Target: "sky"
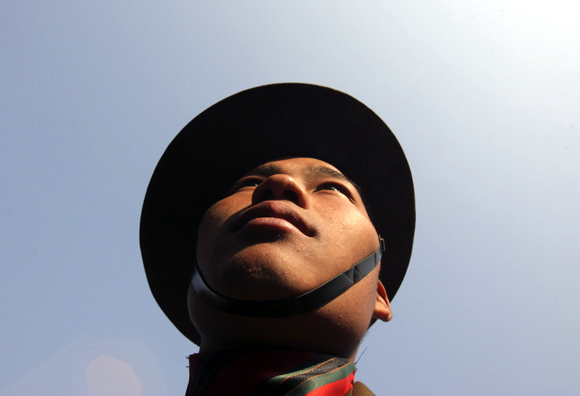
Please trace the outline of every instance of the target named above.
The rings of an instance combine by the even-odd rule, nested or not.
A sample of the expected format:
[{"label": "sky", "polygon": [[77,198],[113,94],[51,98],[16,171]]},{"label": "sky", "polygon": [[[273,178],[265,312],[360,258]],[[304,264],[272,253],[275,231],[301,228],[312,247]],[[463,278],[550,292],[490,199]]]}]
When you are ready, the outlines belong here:
[{"label": "sky", "polygon": [[415,179],[417,224],[413,255],[405,281],[392,304],[393,321],[374,325],[359,350],[357,377],[378,395],[580,395],[580,287],[580,30],[580,6],[573,1],[443,0],[438,2],[400,1],[181,1],[153,2],[4,0],[0,6],[0,303],[0,396],[184,395],[188,377],[186,357],[198,349],[173,327],[152,299],[143,270],[138,241],[140,209],[151,174],[167,145],[192,118],[217,101],[243,89],[275,82],[305,82],[328,86],[351,94],[375,111],[393,130],[405,151]]}]

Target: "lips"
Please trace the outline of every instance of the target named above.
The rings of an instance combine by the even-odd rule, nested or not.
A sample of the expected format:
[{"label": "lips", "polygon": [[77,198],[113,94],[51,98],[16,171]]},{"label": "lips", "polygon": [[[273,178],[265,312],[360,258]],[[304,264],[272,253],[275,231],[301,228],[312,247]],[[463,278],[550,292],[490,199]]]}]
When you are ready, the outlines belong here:
[{"label": "lips", "polygon": [[293,207],[292,205],[282,201],[266,201],[251,207],[241,213],[232,226],[232,231],[237,232],[253,219],[262,218],[273,218],[282,219],[290,223],[305,235],[311,237],[315,235],[316,231]]}]

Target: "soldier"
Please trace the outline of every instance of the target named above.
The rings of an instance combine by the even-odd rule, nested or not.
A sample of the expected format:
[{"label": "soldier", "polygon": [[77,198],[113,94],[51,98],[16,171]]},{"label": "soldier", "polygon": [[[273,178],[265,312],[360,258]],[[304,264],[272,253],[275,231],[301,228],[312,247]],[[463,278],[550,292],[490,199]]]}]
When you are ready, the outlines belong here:
[{"label": "soldier", "polygon": [[376,320],[387,321],[392,318],[390,304],[403,279],[411,256],[415,219],[414,194],[410,170],[400,145],[385,123],[371,110],[349,95],[321,86],[289,83],[269,85],[246,90],[220,101],[193,119],[170,144],[155,170],[144,201],[140,234],[141,250],[150,287],[160,307],[179,330],[201,348],[199,353],[190,356],[190,379],[186,395],[373,395],[363,384],[354,382],[355,356],[364,334]]}]

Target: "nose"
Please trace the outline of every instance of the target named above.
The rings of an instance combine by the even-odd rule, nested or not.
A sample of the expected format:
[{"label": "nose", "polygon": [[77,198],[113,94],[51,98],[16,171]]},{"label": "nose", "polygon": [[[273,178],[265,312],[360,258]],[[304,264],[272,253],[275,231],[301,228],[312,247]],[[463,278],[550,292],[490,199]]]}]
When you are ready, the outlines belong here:
[{"label": "nose", "polygon": [[252,196],[252,204],[254,205],[267,200],[286,200],[291,202],[302,208],[306,209],[309,206],[308,195],[304,187],[289,175],[283,174],[275,174],[262,181],[255,189]]}]

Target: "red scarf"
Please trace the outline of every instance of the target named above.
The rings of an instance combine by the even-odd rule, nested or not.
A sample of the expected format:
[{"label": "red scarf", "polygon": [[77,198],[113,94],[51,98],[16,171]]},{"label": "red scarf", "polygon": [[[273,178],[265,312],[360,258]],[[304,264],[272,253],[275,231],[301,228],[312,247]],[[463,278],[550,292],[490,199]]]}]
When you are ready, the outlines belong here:
[{"label": "red scarf", "polygon": [[254,349],[250,350],[233,350],[190,355],[190,379],[186,396],[339,396],[343,396],[353,388],[356,366],[348,360],[329,355],[304,351],[277,349]]}]

